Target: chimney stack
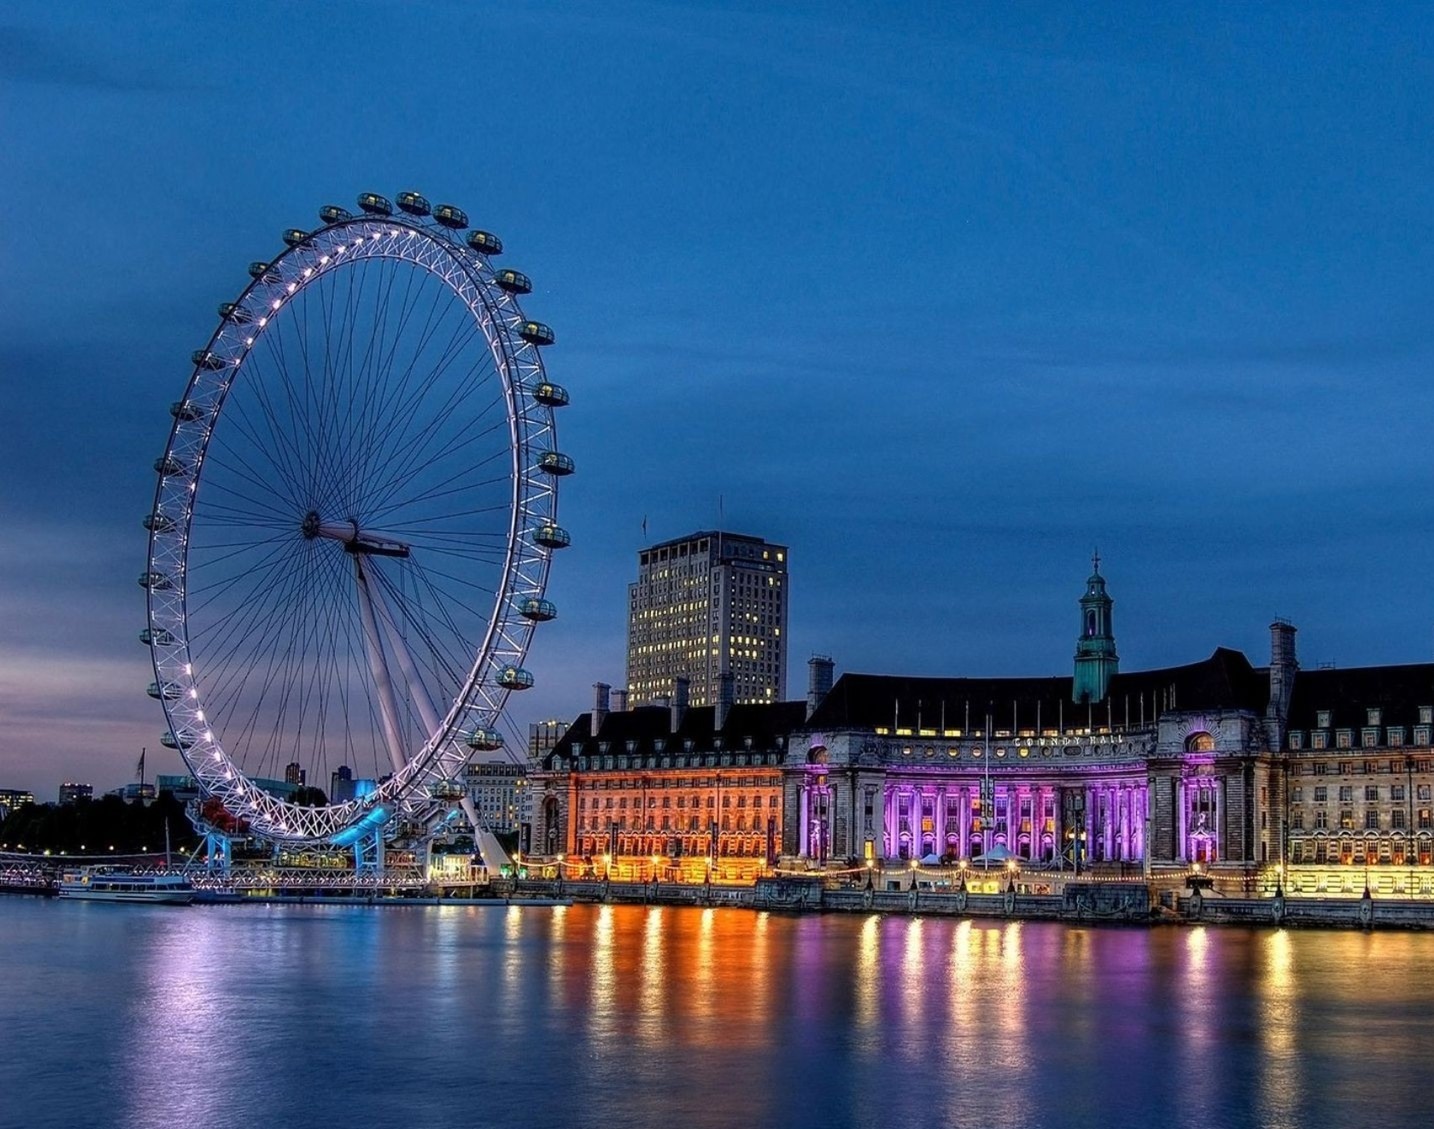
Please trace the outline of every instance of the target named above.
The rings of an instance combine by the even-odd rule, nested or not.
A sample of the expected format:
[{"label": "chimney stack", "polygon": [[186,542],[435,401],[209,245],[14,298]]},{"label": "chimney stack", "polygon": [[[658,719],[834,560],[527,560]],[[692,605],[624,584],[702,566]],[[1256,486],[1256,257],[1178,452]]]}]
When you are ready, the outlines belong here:
[{"label": "chimney stack", "polygon": [[674,688],[671,706],[671,733],[677,733],[681,725],[689,704],[690,679],[685,676],[677,676],[674,680]]},{"label": "chimney stack", "polygon": [[831,656],[815,655],[809,659],[809,685],[807,698],[806,719],[810,719],[832,688],[834,665]]},{"label": "chimney stack", "polygon": [[719,731],[724,728],[729,714],[733,704],[735,679],[732,671],[723,671],[719,676],[719,682],[714,714],[714,730]]},{"label": "chimney stack", "polygon": [[598,682],[593,684],[594,694],[594,704],[591,717],[591,736],[596,737],[609,712],[609,704],[610,684]]},{"label": "chimney stack", "polygon": [[612,706],[612,712],[626,712],[628,709],[628,690],[624,689],[615,689],[611,692]]},{"label": "chimney stack", "polygon": [[1282,744],[1298,664],[1296,654],[1295,637],[1297,629],[1287,621],[1278,618],[1271,626],[1270,695],[1266,716],[1276,723],[1276,739]]}]

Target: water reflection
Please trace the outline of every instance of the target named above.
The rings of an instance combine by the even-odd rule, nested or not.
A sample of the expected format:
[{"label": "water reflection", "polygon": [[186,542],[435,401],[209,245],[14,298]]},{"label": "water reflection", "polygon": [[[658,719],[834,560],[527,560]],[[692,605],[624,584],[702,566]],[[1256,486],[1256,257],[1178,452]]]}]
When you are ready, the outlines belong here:
[{"label": "water reflection", "polygon": [[1264,1084],[1260,1092],[1261,1121],[1274,1129],[1297,1125],[1298,1102],[1304,1083],[1298,1037],[1300,1017],[1294,970],[1294,946],[1291,934],[1284,929],[1265,934],[1260,940],[1264,967],[1255,984],[1259,994],[1261,1019],[1260,1026]]},{"label": "water reflection", "polygon": [[1194,929],[1073,929],[1050,924],[866,916],[788,916],[719,910],[630,907],[387,910],[241,907],[162,912],[134,908],[16,902],[4,905],[10,984],[0,1003],[8,1053],[0,1061],[3,1121],[29,1125],[339,1124],[766,1125],[1136,1126],[1343,1125],[1421,1123],[1434,983],[1434,936]]}]

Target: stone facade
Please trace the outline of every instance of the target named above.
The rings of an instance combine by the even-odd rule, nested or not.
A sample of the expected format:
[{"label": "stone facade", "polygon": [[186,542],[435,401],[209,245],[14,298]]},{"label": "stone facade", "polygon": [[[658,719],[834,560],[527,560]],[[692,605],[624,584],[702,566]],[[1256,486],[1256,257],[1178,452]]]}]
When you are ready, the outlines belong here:
[{"label": "stone facade", "polygon": [[571,877],[583,875],[645,880],[654,876],[703,880],[710,869],[730,877],[754,878],[776,861],[783,835],[783,767],[788,735],[804,719],[804,702],[767,705],[639,707],[621,711],[606,710],[606,687],[600,684],[594,711],[580,716],[550,753],[536,777],[535,848],[552,857],[563,854]]}]

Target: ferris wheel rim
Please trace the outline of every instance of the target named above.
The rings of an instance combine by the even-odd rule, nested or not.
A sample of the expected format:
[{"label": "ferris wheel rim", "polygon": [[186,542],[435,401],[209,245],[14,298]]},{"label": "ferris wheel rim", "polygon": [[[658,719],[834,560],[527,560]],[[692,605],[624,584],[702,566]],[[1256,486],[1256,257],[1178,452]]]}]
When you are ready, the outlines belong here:
[{"label": "ferris wheel rim", "polygon": [[[537,621],[519,614],[518,600],[544,600],[552,551],[533,535],[538,528],[557,527],[557,482],[536,465],[543,438],[556,450],[554,413],[532,395],[538,384],[549,385],[537,342],[519,334],[519,327],[530,327],[513,293],[498,288],[488,257],[458,241],[449,227],[407,216],[351,215],[304,234],[260,270],[229,307],[248,311],[250,328],[225,316],[198,354],[180,405],[210,405],[193,419],[176,410],[159,469],[151,513],[146,575],[147,635],[159,699],[179,751],[205,796],[219,799],[230,814],[267,839],[294,842],[337,842],[357,829],[425,806],[431,785],[454,776],[470,756],[457,742],[464,723],[494,726],[512,689],[499,680],[508,666],[521,670]],[[460,689],[444,707],[440,727],[367,797],[318,807],[301,806],[266,792],[225,749],[218,735],[207,729],[189,635],[189,547],[205,456],[231,388],[242,379],[245,361],[270,322],[263,310],[283,311],[286,300],[349,264],[377,259],[404,263],[427,272],[467,309],[492,355],[508,423],[511,479],[503,564],[492,612]],[[170,469],[191,458],[188,489],[176,489]]]}]

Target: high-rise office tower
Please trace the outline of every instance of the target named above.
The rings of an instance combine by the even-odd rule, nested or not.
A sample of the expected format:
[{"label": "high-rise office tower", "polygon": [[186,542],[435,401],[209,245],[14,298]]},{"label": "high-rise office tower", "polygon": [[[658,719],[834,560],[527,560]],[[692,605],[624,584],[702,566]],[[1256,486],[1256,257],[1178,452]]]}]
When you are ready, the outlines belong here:
[{"label": "high-rise office tower", "polygon": [[688,678],[691,706],[715,705],[723,675],[730,673],[734,702],[777,702],[785,699],[788,587],[787,548],[755,537],[706,530],[647,548],[639,552],[639,577],[629,590],[627,685],[634,707],[671,694],[677,677]]}]

